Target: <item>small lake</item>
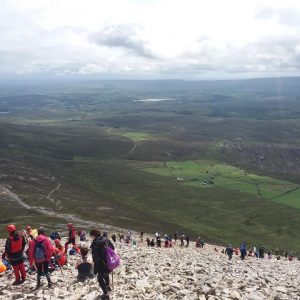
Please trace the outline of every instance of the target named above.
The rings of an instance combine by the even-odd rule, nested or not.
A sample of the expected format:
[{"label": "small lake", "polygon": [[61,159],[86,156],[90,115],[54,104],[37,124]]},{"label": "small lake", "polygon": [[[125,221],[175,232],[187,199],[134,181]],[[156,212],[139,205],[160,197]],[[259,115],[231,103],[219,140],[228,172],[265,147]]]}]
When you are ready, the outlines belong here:
[{"label": "small lake", "polygon": [[146,99],[132,100],[135,102],[155,102],[168,101],[172,101],[175,99],[165,98],[148,98],[150,99]]}]

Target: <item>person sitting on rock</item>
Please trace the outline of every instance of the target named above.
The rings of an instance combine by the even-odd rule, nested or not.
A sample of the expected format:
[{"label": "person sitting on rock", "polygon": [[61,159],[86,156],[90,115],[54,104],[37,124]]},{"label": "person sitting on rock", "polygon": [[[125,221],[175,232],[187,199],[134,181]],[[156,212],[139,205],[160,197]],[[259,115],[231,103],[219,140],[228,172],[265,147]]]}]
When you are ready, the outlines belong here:
[{"label": "person sitting on rock", "polygon": [[201,246],[200,242],[200,238],[196,239],[196,240],[195,244],[196,248],[200,248]]},{"label": "person sitting on rock", "polygon": [[234,252],[231,244],[229,244],[225,251],[225,253],[228,257],[229,260],[232,260],[233,252]]},{"label": "person sitting on rock", "polygon": [[109,291],[111,291],[109,284],[109,271],[106,264],[106,247],[109,247],[114,250],[114,247],[110,241],[107,237],[101,236],[101,232],[95,228],[90,231],[90,235],[92,239],[92,243],[90,247],[92,251],[92,256],[94,264],[94,273],[97,277],[99,284],[104,294],[101,296],[101,300],[108,300],[110,299],[109,295]]},{"label": "person sitting on rock", "polygon": [[24,237],[19,235],[17,231],[17,229],[15,225],[12,224],[7,226],[7,231],[9,232],[9,236],[6,241],[5,247],[5,251],[2,257],[7,257],[9,261],[10,264],[12,265],[15,277],[15,282],[14,280],[13,285],[18,285],[23,283],[26,279],[26,273],[24,265],[24,259],[23,255],[25,246],[26,245],[26,241]]},{"label": "person sitting on rock", "polygon": [[77,261],[75,267],[78,271],[78,275],[77,277],[78,281],[83,282],[87,279],[93,277],[93,263],[92,261],[88,256],[89,249],[86,247],[80,247],[81,256]]},{"label": "person sitting on rock", "polygon": [[29,262],[30,266],[34,266],[37,272],[37,287],[40,287],[41,283],[41,276],[45,275],[48,282],[48,287],[50,288],[52,284],[49,273],[49,265],[53,252],[53,247],[51,244],[50,240],[46,237],[44,228],[38,228],[38,234],[37,238],[30,241],[29,246]]},{"label": "person sitting on rock", "polygon": [[65,244],[65,251],[66,255],[68,252],[68,248],[69,244],[72,244],[73,246],[74,247],[76,243],[76,230],[73,224],[71,223],[70,222],[67,226],[68,230],[68,240]]},{"label": "person sitting on rock", "polygon": [[54,241],[55,247],[54,245],[53,254],[55,261],[55,262],[59,267],[64,266],[67,262],[67,257],[64,251],[64,247],[61,245],[59,240],[58,239]]}]

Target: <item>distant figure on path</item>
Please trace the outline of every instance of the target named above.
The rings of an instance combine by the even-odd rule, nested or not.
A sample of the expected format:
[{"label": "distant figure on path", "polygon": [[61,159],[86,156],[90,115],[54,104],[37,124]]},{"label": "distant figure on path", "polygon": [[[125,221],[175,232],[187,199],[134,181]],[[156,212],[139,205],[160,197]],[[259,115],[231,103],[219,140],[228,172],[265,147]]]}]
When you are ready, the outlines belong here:
[{"label": "distant figure on path", "polygon": [[178,238],[178,232],[175,232],[174,234],[174,238],[175,244]]},{"label": "distant figure on path", "polygon": [[181,244],[180,245],[181,247],[184,246],[184,235],[181,235],[180,240]]},{"label": "distant figure on path", "polygon": [[186,239],[186,247],[190,246],[189,245],[189,243],[190,239],[188,234],[185,239]]},{"label": "distant figure on path", "polygon": [[234,252],[231,244],[229,244],[225,251],[225,253],[228,257],[229,260],[232,260],[233,255],[233,251]]},{"label": "distant figure on path", "polygon": [[143,238],[144,234],[142,231],[140,234],[140,241],[143,242]]},{"label": "distant figure on path", "polygon": [[147,243],[148,248],[150,245],[150,239],[151,238],[147,237],[146,241]]},{"label": "distant figure on path", "polygon": [[259,253],[259,258],[263,259],[264,257],[265,247],[263,246],[261,247],[260,247],[258,251]]},{"label": "distant figure on path", "polygon": [[240,256],[242,260],[244,260],[247,254],[247,252],[246,243],[244,242],[240,247],[240,252],[241,256]]}]

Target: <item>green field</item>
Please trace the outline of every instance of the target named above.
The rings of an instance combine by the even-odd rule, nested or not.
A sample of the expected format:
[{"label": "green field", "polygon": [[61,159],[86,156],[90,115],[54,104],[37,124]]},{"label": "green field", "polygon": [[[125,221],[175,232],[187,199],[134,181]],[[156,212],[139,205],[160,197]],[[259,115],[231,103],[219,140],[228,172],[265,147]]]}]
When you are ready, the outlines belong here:
[{"label": "green field", "polygon": [[298,188],[300,188],[300,185],[295,184],[284,180],[280,180],[265,176],[257,175],[227,164],[221,164],[217,162],[209,161],[199,161],[192,161],[174,162],[170,161],[154,167],[147,166],[144,170],[151,173],[166,176],[172,177],[180,183],[184,185],[200,188],[211,188],[220,187],[229,190],[234,190],[255,195],[259,198],[266,200],[273,200],[279,203],[292,206],[300,209],[300,201]]},{"label": "green field", "polygon": [[[300,103],[299,78],[204,82],[172,81],[103,81],[94,80],[81,82],[41,81],[37,84],[17,82],[0,83],[0,185],[19,196],[32,209],[27,209],[12,200],[0,195],[0,235],[4,236],[6,223],[14,222],[21,227],[30,224],[34,226],[45,225],[49,230],[53,228],[65,229],[65,225],[69,220],[63,214],[95,222],[114,225],[136,231],[171,233],[177,230],[192,237],[203,236],[207,241],[224,244],[231,243],[238,245],[245,240],[252,245],[300,251],[300,207],[299,203],[300,167]],[[134,99],[171,98],[175,101],[147,102],[136,102]],[[52,214],[47,214],[39,208],[48,209]],[[48,195],[53,191],[50,201]]]}]

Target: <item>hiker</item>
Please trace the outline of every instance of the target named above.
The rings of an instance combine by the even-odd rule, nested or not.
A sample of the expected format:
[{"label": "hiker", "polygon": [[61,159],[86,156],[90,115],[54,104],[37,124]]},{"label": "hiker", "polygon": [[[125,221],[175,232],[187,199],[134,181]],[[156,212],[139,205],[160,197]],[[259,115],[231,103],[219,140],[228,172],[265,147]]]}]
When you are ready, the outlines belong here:
[{"label": "hiker", "polygon": [[62,245],[60,244],[60,240],[56,239],[57,240],[54,240],[55,247],[54,249],[56,254],[60,254],[64,253],[64,249]]},{"label": "hiker", "polygon": [[175,244],[178,238],[178,232],[176,232],[175,231],[174,236]]},{"label": "hiker", "polygon": [[50,288],[52,284],[49,273],[49,263],[53,252],[53,248],[49,239],[45,235],[45,231],[42,227],[38,229],[38,236],[34,239],[30,241],[29,246],[29,262],[30,266],[34,266],[37,272],[37,289],[41,284],[41,276],[45,275],[48,283],[48,287]]},{"label": "hiker", "polygon": [[262,259],[264,258],[265,247],[263,246],[261,247],[260,247],[258,251],[259,255],[258,257]]},{"label": "hiker", "polygon": [[26,226],[25,228],[26,232],[26,237],[31,240],[37,237],[38,234],[36,229],[31,229],[31,227],[30,226]]},{"label": "hiker", "polygon": [[155,246],[155,242],[153,238],[150,243],[150,246],[153,247]]},{"label": "hiker", "polygon": [[195,246],[196,248],[200,248],[200,238],[198,238],[197,240],[196,238]]},{"label": "hiker", "polygon": [[116,234],[112,234],[111,239],[112,237],[113,242],[116,243]]},{"label": "hiker", "polygon": [[60,235],[58,231],[53,231],[55,232],[52,232],[50,236],[51,240],[55,241],[56,240],[61,240],[61,239]]},{"label": "hiker", "polygon": [[143,242],[143,238],[144,234],[142,231],[140,234],[140,241]]},{"label": "hiker", "polygon": [[241,259],[244,260],[247,254],[247,251],[246,244],[244,241],[243,243],[240,247],[240,249]]},{"label": "hiker", "polygon": [[225,251],[225,253],[228,257],[229,260],[232,260],[233,252],[234,252],[231,244],[229,244]]},{"label": "hiker", "polygon": [[75,244],[76,236],[76,230],[73,224],[71,223],[70,222],[67,226],[68,230],[68,240],[65,244],[65,251],[66,255],[68,252],[68,248],[69,244],[72,244],[74,248]]},{"label": "hiker", "polygon": [[54,242],[55,245],[53,250],[53,254],[55,261],[59,267],[63,266],[67,263],[67,259],[66,254],[64,251],[64,247],[60,244],[60,240],[56,239]]},{"label": "hiker", "polygon": [[186,247],[190,246],[189,245],[189,243],[190,239],[188,234],[186,237]]},{"label": "hiker", "polygon": [[26,273],[24,265],[24,261],[23,254],[26,243],[26,241],[24,237],[19,235],[17,231],[17,229],[15,225],[12,224],[7,226],[7,231],[9,232],[9,236],[6,241],[5,247],[5,251],[3,255],[3,257],[7,257],[9,261],[10,264],[12,265],[15,277],[15,282],[14,280],[13,285],[18,285],[23,283],[26,279]]},{"label": "hiker", "polygon": [[81,230],[81,232],[79,236],[81,242],[86,241],[86,232],[83,230]]},{"label": "hiker", "polygon": [[180,240],[181,244],[180,245],[181,247],[184,246],[184,235],[181,235]]},{"label": "hiker", "polygon": [[268,254],[268,259],[272,259],[272,251],[269,251]]},{"label": "hiker", "polygon": [[169,236],[168,238],[167,234],[165,234],[164,239],[164,247],[167,248],[169,247]]},{"label": "hiker", "polygon": [[89,249],[86,247],[80,247],[80,250],[81,256],[77,261],[75,267],[78,271],[78,273],[77,277],[78,281],[83,282],[87,279],[93,277],[93,263],[92,261],[88,256]]},{"label": "hiker", "polygon": [[200,240],[201,248],[204,248],[205,242],[205,240],[203,239]]},{"label": "hiker", "polygon": [[94,264],[94,273],[97,277],[99,284],[103,292],[103,294],[101,297],[102,300],[106,300],[110,299],[109,294],[111,290],[109,283],[109,271],[106,264],[106,247],[109,247],[114,250],[114,247],[110,241],[107,237],[101,236],[101,232],[95,228],[90,231],[90,235],[93,241],[90,247],[92,251],[92,255]]},{"label": "hiker", "polygon": [[160,248],[161,248],[161,238],[159,234],[156,239],[157,247]]},{"label": "hiker", "polygon": [[151,238],[147,237],[146,241],[147,243],[148,248],[150,245],[150,239]]}]

